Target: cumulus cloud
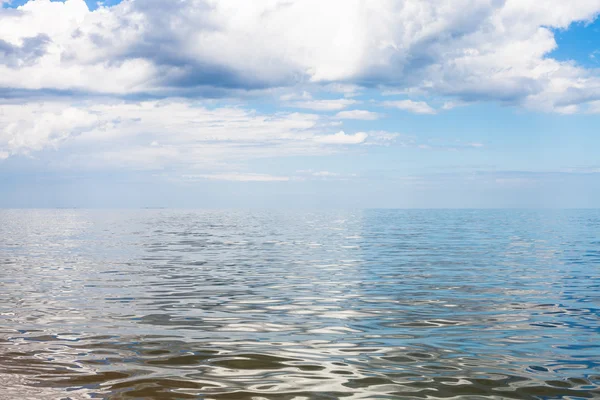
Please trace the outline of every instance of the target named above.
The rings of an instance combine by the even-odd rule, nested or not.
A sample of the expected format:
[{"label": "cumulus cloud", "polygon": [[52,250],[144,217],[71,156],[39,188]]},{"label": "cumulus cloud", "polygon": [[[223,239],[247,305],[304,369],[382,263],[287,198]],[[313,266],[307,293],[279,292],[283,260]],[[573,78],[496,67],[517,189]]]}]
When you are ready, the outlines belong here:
[{"label": "cumulus cloud", "polygon": [[[7,45],[14,49],[11,63],[0,63],[0,87],[30,89],[76,90],[106,93],[128,93],[149,89],[145,84],[154,78],[158,72],[156,64],[151,60],[131,53],[134,44],[139,38],[139,27],[135,23],[135,14],[124,14],[127,4],[109,10],[103,8],[91,13],[83,0],[68,0],[64,2],[52,2],[48,0],[36,0],[28,2],[16,10],[10,9],[0,9],[0,39]],[[119,55],[126,52],[126,56]]]},{"label": "cumulus cloud", "polygon": [[354,134],[347,134],[342,131],[332,135],[324,135],[315,137],[314,140],[319,143],[328,144],[335,144],[344,145],[359,144],[363,143],[367,138],[368,134],[361,132]]},{"label": "cumulus cloud", "polygon": [[379,113],[365,110],[350,110],[338,112],[335,116],[337,118],[342,119],[365,120],[378,120],[381,116]]},{"label": "cumulus cloud", "polygon": [[397,101],[386,101],[381,104],[386,107],[391,107],[417,114],[435,114],[437,111],[425,102],[421,101],[403,100]]},{"label": "cumulus cloud", "polygon": [[[0,87],[33,90],[54,90],[119,94],[200,95],[202,87],[251,90],[311,83],[353,91],[356,86],[380,87],[425,95],[446,96],[462,102],[495,101],[548,111],[578,112],[583,104],[600,99],[600,79],[598,71],[586,69],[570,62],[552,59],[549,55],[557,46],[553,29],[567,29],[573,22],[594,20],[600,11],[599,0],[457,0],[451,3],[444,0],[382,0],[374,3],[357,0],[308,0],[291,2],[287,0],[183,0],[176,2],[157,0],[132,0],[90,11],[83,0],[52,1],[48,0],[31,0],[17,10],[0,8]],[[339,102],[337,106],[319,104],[315,110],[342,110]]]}]

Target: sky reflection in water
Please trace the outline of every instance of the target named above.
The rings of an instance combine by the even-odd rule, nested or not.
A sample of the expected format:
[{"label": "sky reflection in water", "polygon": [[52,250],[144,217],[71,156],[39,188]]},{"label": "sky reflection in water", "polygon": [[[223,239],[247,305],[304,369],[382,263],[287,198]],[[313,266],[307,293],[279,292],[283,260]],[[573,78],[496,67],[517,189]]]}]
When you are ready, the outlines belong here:
[{"label": "sky reflection in water", "polygon": [[505,210],[409,211],[377,210],[328,212],[280,211],[144,211],[0,210],[0,385],[4,398],[67,399],[99,398],[116,399],[249,399],[422,398],[571,399],[600,397],[600,210],[538,211]]}]

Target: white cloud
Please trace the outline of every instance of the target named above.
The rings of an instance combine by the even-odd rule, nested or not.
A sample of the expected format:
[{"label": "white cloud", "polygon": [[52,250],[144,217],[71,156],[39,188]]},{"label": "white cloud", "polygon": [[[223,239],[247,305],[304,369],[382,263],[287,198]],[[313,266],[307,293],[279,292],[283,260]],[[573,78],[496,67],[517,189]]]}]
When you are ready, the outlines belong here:
[{"label": "white cloud", "polygon": [[207,174],[185,175],[182,178],[186,180],[196,180],[201,179],[210,180],[225,181],[248,182],[280,182],[289,181],[290,177],[267,175],[269,174],[243,173],[221,173],[219,174]]},{"label": "white cloud", "polygon": [[337,173],[326,171],[317,171],[319,172],[314,172],[313,171],[312,176],[317,177],[336,177],[340,175],[341,174]]},{"label": "white cloud", "polygon": [[312,96],[309,92],[305,91],[300,92],[302,93],[295,93],[297,92],[283,94],[278,98],[282,101],[303,100],[312,100]]},{"label": "white cloud", "polygon": [[239,143],[293,141],[310,141],[320,129],[319,117],[313,114],[283,113],[272,115],[263,115],[250,110],[233,107],[207,108],[200,102],[184,100],[161,100],[163,101],[86,103],[74,104],[58,101],[50,101],[22,104],[0,104],[0,145],[15,153],[38,150],[69,140],[79,143],[94,143],[143,137],[143,143],[150,143],[154,146],[189,142],[202,143]]},{"label": "white cloud", "polygon": [[[232,106],[208,107],[202,102],[180,99],[135,102],[113,101],[72,103],[62,100],[35,102],[24,104],[0,104],[0,159],[23,155],[39,158],[48,156],[51,168],[104,169],[111,168],[145,170],[207,171],[221,173],[224,169],[229,174],[232,168],[242,169],[251,160],[268,157],[311,156],[322,156],[345,150],[331,145],[348,145],[364,143],[369,136],[365,133],[346,134],[342,132],[330,134],[332,127],[328,117],[305,113],[285,113],[265,114]],[[370,144],[385,144],[375,133]]]},{"label": "white cloud", "polygon": [[463,101],[447,101],[443,104],[442,109],[445,110],[451,110],[458,107],[462,107],[468,105],[468,103]]},{"label": "white cloud", "polygon": [[[83,0],[50,1],[34,0],[20,7],[19,11],[0,9],[0,37],[11,55],[0,60],[0,87],[15,89],[52,89],[113,93],[190,94],[206,87],[256,89],[311,83],[329,86],[341,85],[352,95],[355,86],[365,82],[399,92],[452,97],[465,102],[494,100],[541,110],[582,111],[578,105],[600,98],[600,79],[598,72],[547,56],[557,46],[552,29],[564,29],[576,21],[591,21],[600,11],[599,0],[504,0],[457,0],[451,4],[444,0],[382,0],[374,3],[357,0],[308,0],[291,2],[287,0],[184,0],[174,3],[155,0],[130,0],[113,7],[89,11]],[[345,107],[320,104],[318,110],[338,110]]]},{"label": "white cloud", "polygon": [[384,131],[367,131],[368,138],[368,142],[365,144],[374,145],[378,145],[389,146],[393,142],[395,142],[398,138],[403,137],[403,140],[399,141],[401,145],[407,145],[408,142],[413,142],[414,138],[403,135],[396,133]]},{"label": "white cloud", "polygon": [[56,147],[68,138],[93,129],[98,122],[98,117],[89,111],[71,107],[64,108],[60,107],[46,107],[42,105],[27,110],[25,106],[0,106],[0,121],[0,150],[6,146],[5,152],[28,154],[32,151],[38,151],[46,147]]},{"label": "white cloud", "polygon": [[350,110],[348,111],[344,111],[338,112],[335,116],[335,118],[343,119],[366,120],[378,120],[381,116],[379,113],[365,110]]},{"label": "white cloud", "polygon": [[588,113],[595,114],[600,114],[600,100],[596,101],[594,101],[589,103],[589,107],[587,111]]},{"label": "white cloud", "polygon": [[364,142],[367,138],[368,134],[361,132],[352,135],[350,134],[346,134],[342,131],[332,135],[328,135],[318,136],[314,138],[315,142],[326,144],[338,144],[342,145],[349,144],[360,144]]},{"label": "white cloud", "polygon": [[421,101],[403,100],[397,101],[386,101],[381,104],[386,107],[391,107],[417,114],[436,114],[436,110],[434,109],[425,102]]},{"label": "white cloud", "polygon": [[319,111],[335,111],[343,109],[349,106],[357,103],[357,101],[348,99],[336,99],[332,100],[314,100],[304,101],[292,103],[292,107],[308,109]]},{"label": "white cloud", "polygon": [[37,0],[28,2],[18,8],[18,12],[0,8],[0,38],[10,45],[21,47],[28,38],[46,38],[45,51],[33,54],[25,54],[30,60],[26,64],[20,63],[13,67],[0,62],[0,87],[19,88],[34,90],[41,89],[80,90],[107,93],[130,93],[150,88],[150,82],[158,72],[157,66],[150,60],[135,56],[119,57],[119,52],[125,52],[138,38],[139,27],[135,25],[136,16],[128,13],[125,20],[121,18],[128,6],[124,5],[114,10],[100,9],[91,13],[83,0],[68,0],[64,2],[52,2],[48,0]]},{"label": "white cloud", "polygon": [[295,172],[298,174],[292,179],[303,181],[309,180],[328,181],[336,180],[337,181],[345,181],[357,178],[359,175],[355,173],[349,173],[335,172],[323,170],[319,171],[307,170],[299,170]]},{"label": "white cloud", "polygon": [[360,86],[355,84],[341,83],[333,83],[325,85],[324,89],[331,92],[336,93],[340,93],[347,97],[351,97],[355,96],[359,94],[361,90]]},{"label": "white cloud", "polygon": [[[416,147],[424,150],[449,151],[453,152],[477,149],[482,149],[486,147],[485,144],[478,142],[468,142],[466,143],[460,140],[456,139],[452,140],[448,140],[448,138],[430,138],[424,143],[420,143],[416,145]],[[416,140],[411,143],[416,144]]]}]

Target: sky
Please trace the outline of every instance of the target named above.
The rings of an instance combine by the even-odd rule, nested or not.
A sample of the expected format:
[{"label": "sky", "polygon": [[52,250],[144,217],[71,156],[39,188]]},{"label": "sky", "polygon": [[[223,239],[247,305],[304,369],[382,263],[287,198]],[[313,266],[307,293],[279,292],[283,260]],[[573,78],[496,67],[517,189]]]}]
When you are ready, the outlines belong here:
[{"label": "sky", "polygon": [[600,0],[377,0],[151,0],[99,1],[0,0],[0,208],[70,207],[97,208],[175,207],[196,208],[513,208],[600,208]]}]

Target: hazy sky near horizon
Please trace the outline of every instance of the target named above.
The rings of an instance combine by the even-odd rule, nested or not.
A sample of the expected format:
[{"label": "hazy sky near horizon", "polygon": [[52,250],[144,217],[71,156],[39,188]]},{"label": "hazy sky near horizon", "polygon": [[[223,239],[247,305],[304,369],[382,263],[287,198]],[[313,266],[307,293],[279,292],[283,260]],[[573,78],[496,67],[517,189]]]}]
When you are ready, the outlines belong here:
[{"label": "hazy sky near horizon", "polygon": [[0,0],[0,207],[524,207],[600,207],[600,0],[325,0],[157,0],[97,1]]}]

